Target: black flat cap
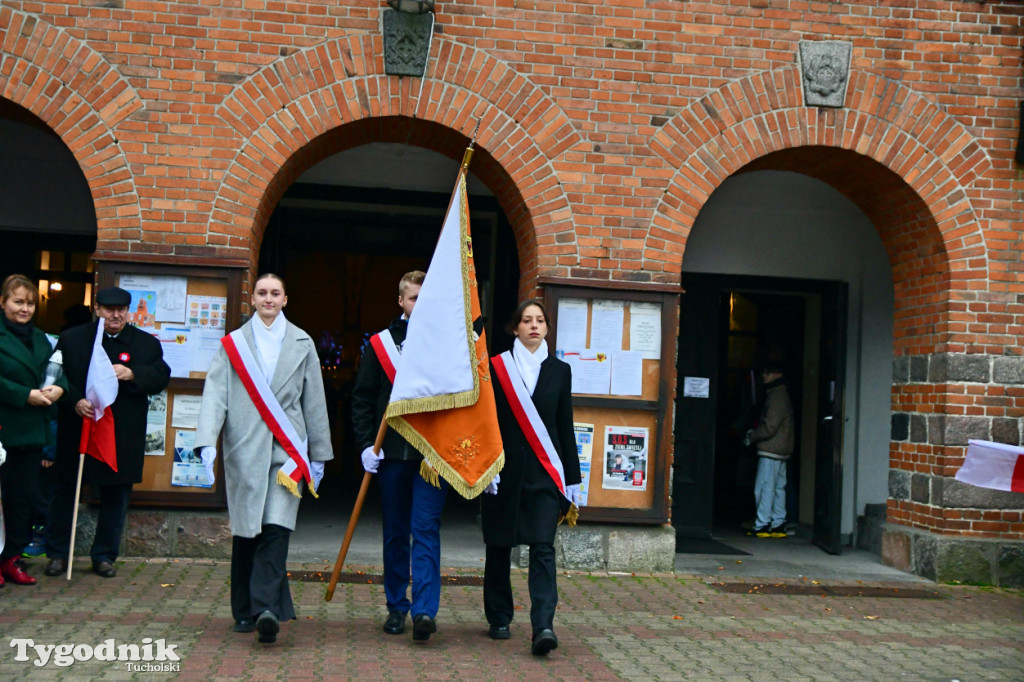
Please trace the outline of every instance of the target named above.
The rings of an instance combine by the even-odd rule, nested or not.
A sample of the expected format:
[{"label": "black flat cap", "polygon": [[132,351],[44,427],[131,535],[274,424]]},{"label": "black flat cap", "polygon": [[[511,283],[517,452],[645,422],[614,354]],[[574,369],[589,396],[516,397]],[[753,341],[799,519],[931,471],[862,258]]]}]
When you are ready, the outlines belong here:
[{"label": "black flat cap", "polygon": [[98,291],[96,295],[96,301],[98,305],[114,307],[121,306],[130,306],[131,302],[131,294],[127,291],[118,287],[106,287]]}]

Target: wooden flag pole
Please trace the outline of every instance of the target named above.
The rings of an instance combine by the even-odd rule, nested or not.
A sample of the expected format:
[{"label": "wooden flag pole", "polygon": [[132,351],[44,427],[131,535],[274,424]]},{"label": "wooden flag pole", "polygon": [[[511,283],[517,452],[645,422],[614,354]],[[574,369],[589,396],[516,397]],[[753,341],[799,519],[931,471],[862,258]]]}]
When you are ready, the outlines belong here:
[{"label": "wooden flag pole", "polygon": [[[341,570],[354,534],[355,528],[359,518],[372,475],[368,470],[364,475],[337,559],[335,563],[324,601],[331,601],[339,578]],[[387,427],[386,416],[381,422],[373,448],[375,454],[380,452]]]},{"label": "wooden flag pole", "polygon": [[77,520],[80,500],[81,487],[83,475],[84,461],[85,454],[80,452],[80,459],[78,468],[72,519],[69,552],[67,564],[67,573],[66,580],[71,581],[77,524]]}]

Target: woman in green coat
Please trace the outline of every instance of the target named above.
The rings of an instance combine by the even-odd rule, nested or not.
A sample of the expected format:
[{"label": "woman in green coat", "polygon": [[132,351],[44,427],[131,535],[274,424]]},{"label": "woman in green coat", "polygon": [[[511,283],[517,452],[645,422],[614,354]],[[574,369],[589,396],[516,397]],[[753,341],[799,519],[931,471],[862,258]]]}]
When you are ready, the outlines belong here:
[{"label": "woman in green coat", "polygon": [[21,585],[35,584],[36,580],[26,572],[20,556],[31,537],[31,505],[37,489],[42,452],[50,433],[47,424],[47,408],[61,398],[67,385],[62,376],[44,388],[47,366],[53,351],[49,339],[32,323],[38,298],[38,290],[32,281],[22,275],[11,275],[4,280],[0,290],[0,389],[0,430],[7,454],[6,461],[0,468],[0,484],[7,537],[0,558],[0,586],[6,581]]}]

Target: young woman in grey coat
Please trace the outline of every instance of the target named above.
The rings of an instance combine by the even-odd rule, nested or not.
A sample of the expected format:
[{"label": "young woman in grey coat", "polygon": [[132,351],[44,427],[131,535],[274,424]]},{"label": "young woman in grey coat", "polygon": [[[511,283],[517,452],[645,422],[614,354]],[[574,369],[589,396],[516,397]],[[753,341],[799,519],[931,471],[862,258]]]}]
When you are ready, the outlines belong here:
[{"label": "young woman in grey coat", "polygon": [[[291,457],[272,433],[222,345],[215,356],[206,377],[195,442],[212,481],[217,439],[223,433],[224,468],[229,514],[233,538],[231,578],[231,598],[235,632],[257,632],[260,642],[275,642],[280,621],[296,618],[288,584],[286,566],[289,536],[295,526],[303,479],[290,486],[282,485],[282,470],[287,471]],[[256,315],[241,328],[241,337],[258,367],[299,441],[307,440],[309,467],[314,490],[323,475],[324,462],[333,458],[330,430],[319,360],[314,343],[307,333],[287,321],[281,311],[287,302],[284,283],[277,275],[265,274],[256,279],[252,301]]]}]

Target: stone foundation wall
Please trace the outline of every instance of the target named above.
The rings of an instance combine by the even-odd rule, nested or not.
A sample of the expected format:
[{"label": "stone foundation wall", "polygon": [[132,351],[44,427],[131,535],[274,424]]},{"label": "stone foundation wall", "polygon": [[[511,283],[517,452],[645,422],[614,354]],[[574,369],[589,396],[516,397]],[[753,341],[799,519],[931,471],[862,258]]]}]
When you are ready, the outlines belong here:
[{"label": "stone foundation wall", "polygon": [[[210,558],[217,559],[231,559],[232,540],[227,511],[188,511],[173,509],[148,509],[129,509],[127,517],[120,550],[121,556]],[[80,505],[75,543],[75,556],[88,556],[95,533],[97,510],[86,505]]]},{"label": "stone foundation wall", "polygon": [[964,537],[938,535],[893,524],[886,524],[882,536],[881,559],[886,565],[939,582],[953,582],[995,585],[1005,587],[1024,588],[1024,541],[993,539],[975,539]]},{"label": "stone foundation wall", "polygon": [[[555,546],[557,566],[562,569],[653,573],[674,571],[676,531],[669,525],[649,527],[586,524],[570,529],[560,525],[556,537]],[[513,563],[524,568],[528,566],[529,548],[524,546],[513,550]]]}]

